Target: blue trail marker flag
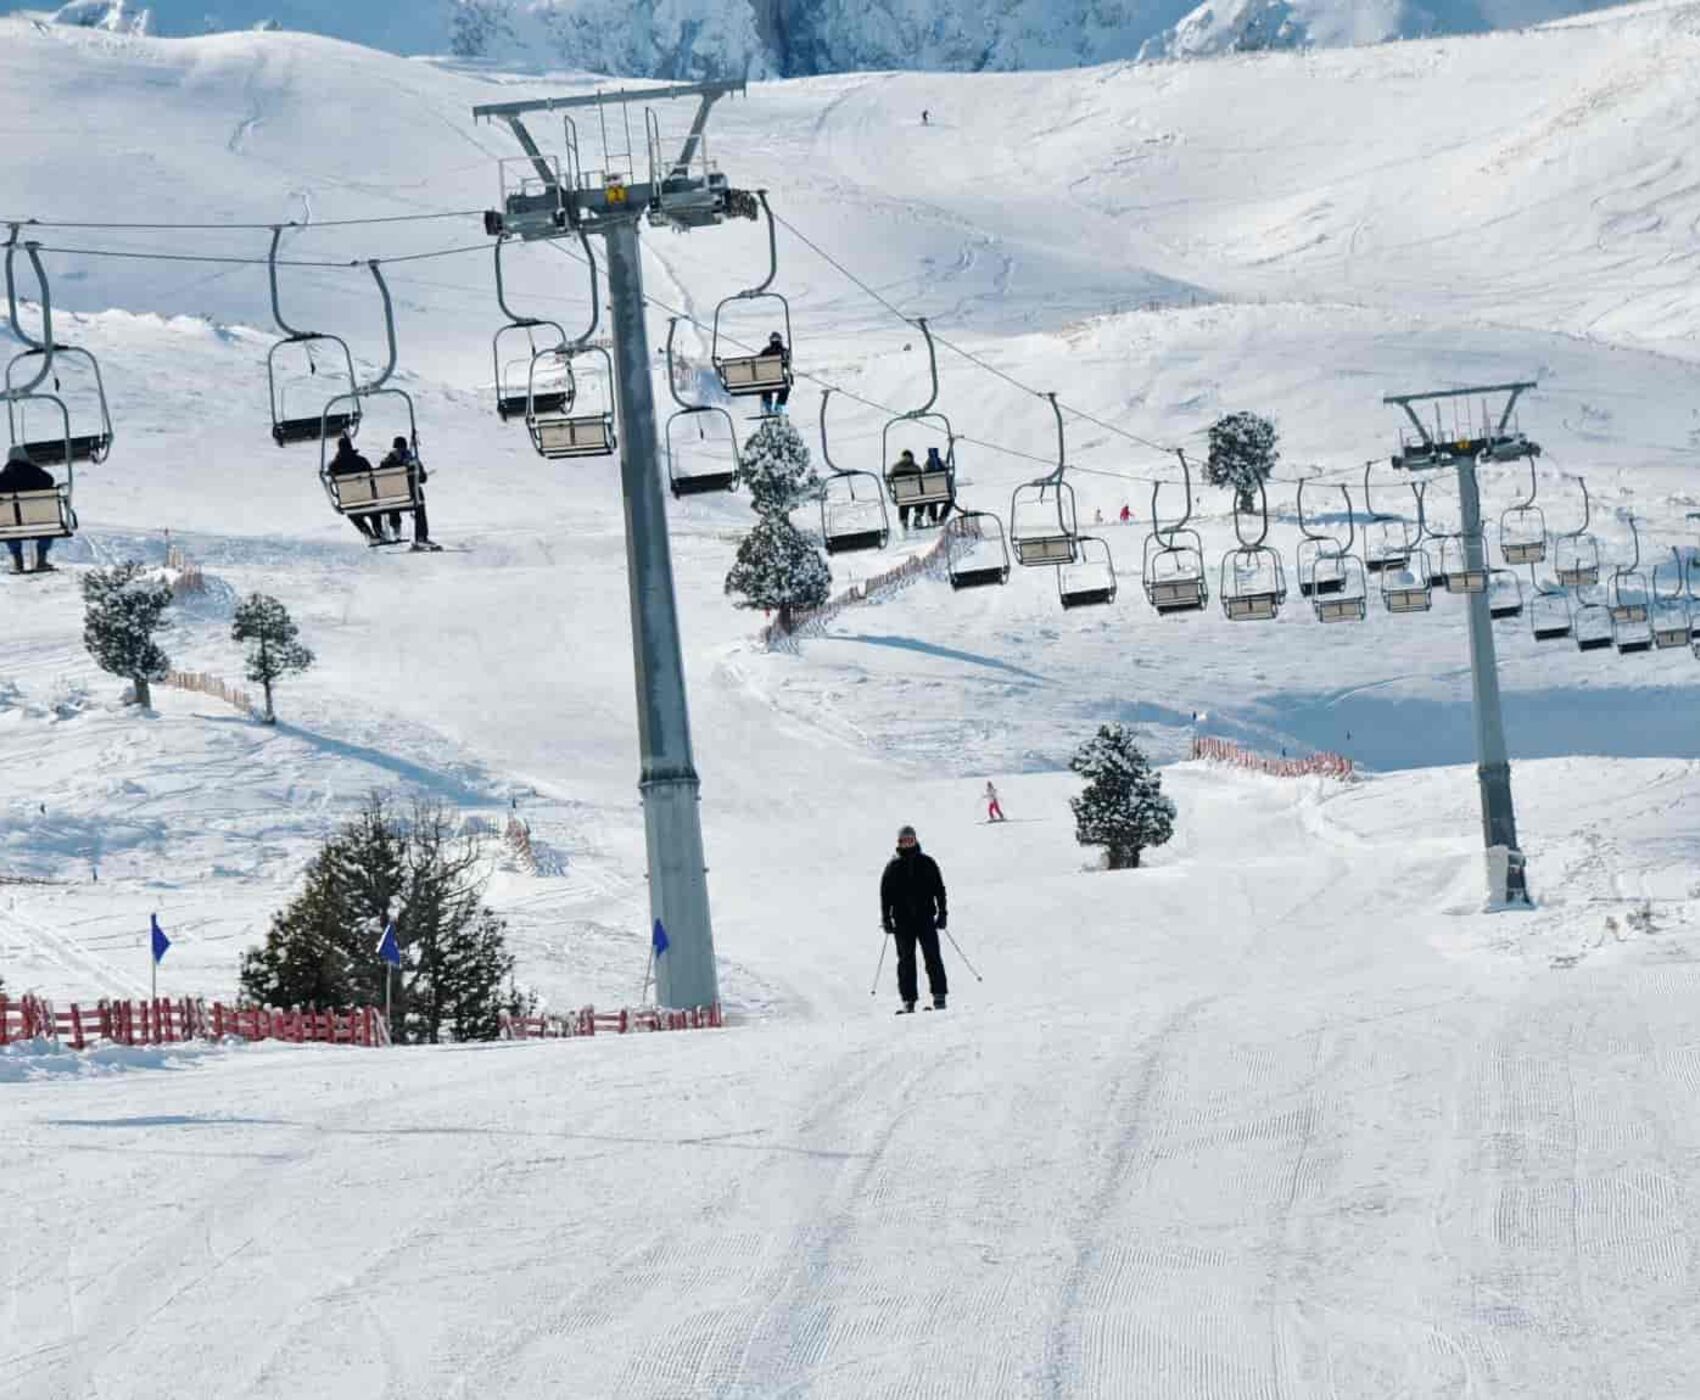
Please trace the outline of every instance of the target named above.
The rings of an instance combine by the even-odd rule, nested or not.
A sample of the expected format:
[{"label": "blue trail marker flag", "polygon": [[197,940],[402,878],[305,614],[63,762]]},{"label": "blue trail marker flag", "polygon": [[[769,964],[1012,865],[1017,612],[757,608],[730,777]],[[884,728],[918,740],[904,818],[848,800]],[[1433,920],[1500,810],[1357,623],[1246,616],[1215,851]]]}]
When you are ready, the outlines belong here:
[{"label": "blue trail marker flag", "polygon": [[150,915],[151,945],[153,963],[157,966],[161,961],[172,944],[159,924],[156,915]]},{"label": "blue trail marker flag", "polygon": [[666,951],[670,945],[667,934],[661,921],[657,918],[654,922],[652,933],[652,942],[655,954],[658,956]]},{"label": "blue trail marker flag", "polygon": [[401,956],[395,935],[395,924],[392,918],[386,925],[377,950],[378,954],[382,960],[394,967],[401,967]]}]

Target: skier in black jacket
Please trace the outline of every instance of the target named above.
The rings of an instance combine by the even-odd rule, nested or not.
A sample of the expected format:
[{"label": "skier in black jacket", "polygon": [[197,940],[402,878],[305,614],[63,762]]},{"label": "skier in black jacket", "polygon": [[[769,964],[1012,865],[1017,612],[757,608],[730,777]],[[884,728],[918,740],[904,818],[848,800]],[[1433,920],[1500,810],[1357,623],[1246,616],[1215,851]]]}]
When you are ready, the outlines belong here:
[{"label": "skier in black jacket", "polygon": [[947,900],[945,886],[937,862],[922,852],[913,826],[900,828],[896,853],[885,869],[881,882],[882,923],[886,933],[896,939],[898,980],[903,1013],[913,1013],[918,995],[915,950],[918,941],[924,957],[934,1008],[945,1009],[948,985],[940,951],[938,933],[947,927]]}]

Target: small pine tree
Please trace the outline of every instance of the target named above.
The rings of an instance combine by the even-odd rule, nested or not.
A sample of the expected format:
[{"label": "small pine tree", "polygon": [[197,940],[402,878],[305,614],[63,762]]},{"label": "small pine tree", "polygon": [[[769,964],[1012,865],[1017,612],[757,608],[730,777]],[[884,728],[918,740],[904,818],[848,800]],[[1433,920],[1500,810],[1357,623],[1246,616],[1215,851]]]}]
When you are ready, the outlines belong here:
[{"label": "small pine tree", "polygon": [[403,965],[395,976],[391,1032],[397,1040],[430,1042],[495,1038],[500,1011],[528,1005],[527,997],[512,985],[513,959],[505,947],[505,923],[483,903],[482,853],[476,839],[456,834],[449,814],[439,806],[418,802],[405,820],[376,796],[353,819],[332,835],[308,868],[305,887],[288,908],[275,916],[264,944],[244,956],[240,981],[245,995],[264,1004],[338,1006],[382,1003],[389,971],[376,952],[384,924],[393,916]]},{"label": "small pine tree", "polygon": [[151,704],[150,682],[163,680],[170,671],[170,659],[154,639],[154,634],[170,625],[164,615],[174,599],[170,585],[161,579],[143,577],[143,566],[133,559],[111,568],[95,568],[84,575],[81,584],[85,604],[84,645],[101,669],[133,683],[136,704],[147,709]]},{"label": "small pine tree", "polygon": [[750,492],[753,507],[759,515],[787,514],[819,489],[820,477],[813,465],[810,453],[800,434],[788,418],[782,415],[771,415],[763,418],[743,448],[740,475]]},{"label": "small pine tree", "polygon": [[264,693],[264,723],[273,724],[276,720],[273,703],[273,685],[285,675],[303,672],[314,663],[312,650],[299,643],[297,626],[279,600],[256,592],[235,609],[231,635],[234,641],[251,643],[247,654],[245,675],[248,680],[261,685]]},{"label": "small pine tree", "polygon": [[1256,508],[1255,491],[1259,481],[1267,481],[1279,459],[1277,430],[1272,421],[1252,412],[1235,412],[1219,418],[1209,429],[1209,454],[1205,467],[1205,478],[1211,485],[1235,489],[1237,510],[1250,511]]},{"label": "small pine tree", "polygon": [[725,593],[735,598],[737,606],[777,610],[780,631],[789,631],[795,609],[817,607],[826,601],[830,592],[830,569],[813,541],[798,530],[784,513],[764,515],[740,544],[736,559],[725,581]]},{"label": "small pine tree", "polygon": [[1123,725],[1101,725],[1096,736],[1082,745],[1070,762],[1070,770],[1088,779],[1084,793],[1070,800],[1079,845],[1106,847],[1110,869],[1138,868],[1142,849],[1164,845],[1172,838],[1176,807],[1172,800],[1162,794],[1160,777]]}]

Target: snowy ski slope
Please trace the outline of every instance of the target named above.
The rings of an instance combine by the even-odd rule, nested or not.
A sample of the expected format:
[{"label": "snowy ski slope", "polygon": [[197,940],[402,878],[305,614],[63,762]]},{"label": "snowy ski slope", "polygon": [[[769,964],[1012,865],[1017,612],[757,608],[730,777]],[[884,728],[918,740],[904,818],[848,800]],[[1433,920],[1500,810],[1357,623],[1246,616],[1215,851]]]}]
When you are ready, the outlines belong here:
[{"label": "snowy ski slope", "polygon": [[[771,655],[720,592],[748,507],[742,496],[670,506],[729,1031],[644,1041],[351,1053],[214,1050],[147,1072],[5,1057],[0,1394],[667,1395],[1683,1396],[1693,1389],[1697,1152],[1692,930],[1700,901],[1699,666],[1687,651],[1619,660],[1498,635],[1536,911],[1483,915],[1461,609],[1323,630],[1293,603],[1273,626],[1157,622],[1134,586],[1141,527],[1106,527],[1124,579],[1114,608],[1064,616],[1044,575],[977,597],[925,582]],[[1529,375],[1548,521],[1576,524],[1567,473],[1586,472],[1607,554],[1624,558],[1631,510],[1657,547],[1696,543],[1694,187],[1687,176],[1700,86],[1700,6],[1662,4],[1519,33],[1390,48],[1034,76],[862,75],[760,86],[716,111],[713,149],[732,176],[893,303],[1011,376],[1155,444],[1186,443],[1224,409],[1274,412],[1287,456],[1275,530],[1290,554],[1294,470],[1351,471],[1393,438],[1383,392]],[[0,875],[52,882],[0,887],[0,975],[55,996],[133,993],[148,977],[142,934],[154,909],[175,938],[162,988],[222,994],[318,838],[372,788],[431,795],[496,826],[517,808],[547,859],[493,877],[526,977],[557,1006],[633,1000],[643,975],[646,918],[619,499],[610,467],[545,465],[489,412],[490,259],[476,217],[292,235],[292,255],[333,260],[479,245],[479,252],[394,267],[407,387],[418,397],[439,556],[369,553],[323,503],[309,449],[275,450],[265,434],[263,268],[48,255],[68,334],[101,355],[120,435],[110,463],[79,475],[76,564],[184,547],[209,576],[169,638],[178,665],[238,675],[226,632],[234,598],[261,587],[291,606],[320,665],[281,691],[275,732],[206,697],[161,691],[154,717],[127,715],[82,652],[75,571],[0,588]],[[494,93],[583,90],[402,60],[302,35],[139,40],[1,21],[0,218],[261,223],[483,208],[507,145],[468,111]],[[1171,767],[1180,835],[1141,872],[1092,874],[1071,835],[1062,762],[1092,724],[1124,718],[1176,758],[1197,712],[1209,731],[1274,746],[1341,748],[1378,772],[1351,787]],[[915,332],[782,230],[800,367],[895,409],[920,401]],[[904,819],[945,865],[960,940],[949,1013],[892,1024],[889,964],[875,998],[875,875]],[[941,404],[965,432],[963,499],[997,511],[1054,446],[1044,404],[947,350]],[[757,229],[645,236],[649,292],[698,316],[760,273]],[[1147,509],[1173,458],[1076,419],[1069,440],[1084,516]],[[381,354],[377,300],[360,269],[298,271],[283,288],[290,315]],[[260,255],[265,232],[41,229],[49,247]],[[583,320],[582,271],[555,251],[514,256],[515,301]],[[836,400],[834,456],[873,466],[881,418]],[[981,827],[975,793],[996,776],[1013,822]],[[1213,492],[1204,527],[1213,556],[1232,534]],[[1485,486],[1495,515],[1519,490],[1510,474]],[[834,564],[840,585],[891,560]],[[814,386],[792,400],[812,439]]]}]

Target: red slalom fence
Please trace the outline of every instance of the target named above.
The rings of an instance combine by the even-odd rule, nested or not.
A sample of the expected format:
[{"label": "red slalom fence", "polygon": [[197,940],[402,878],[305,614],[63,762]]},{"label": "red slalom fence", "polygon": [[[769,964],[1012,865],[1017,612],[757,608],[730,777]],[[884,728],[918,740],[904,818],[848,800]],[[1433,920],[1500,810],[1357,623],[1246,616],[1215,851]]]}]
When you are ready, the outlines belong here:
[{"label": "red slalom fence", "polygon": [[1225,764],[1278,777],[1324,776],[1347,781],[1354,775],[1354,766],[1351,760],[1342,755],[1326,752],[1313,754],[1303,758],[1281,758],[1258,754],[1230,741],[1216,738],[1195,736],[1192,741],[1191,757],[1195,760],[1203,760]]},{"label": "red slalom fence", "polygon": [[655,1008],[623,1009],[616,1012],[599,1012],[588,1006],[564,1015],[548,1014],[518,1017],[502,1012],[500,1018],[501,1039],[537,1039],[572,1038],[607,1033],[620,1034],[714,1028],[724,1026],[723,1008],[717,1003],[711,1006],[681,1010]]},{"label": "red slalom fence", "polygon": [[82,1050],[98,1044],[155,1045],[235,1038],[251,1041],[273,1040],[291,1043],[327,1043],[373,1047],[390,1045],[389,1027],[381,1011],[369,1006],[340,1011],[289,1010],[211,1003],[192,998],[121,1001],[103,1000],[91,1007],[75,1003],[63,1008],[35,995],[13,1000],[0,993],[0,1046],[19,1040],[48,1039]]}]

